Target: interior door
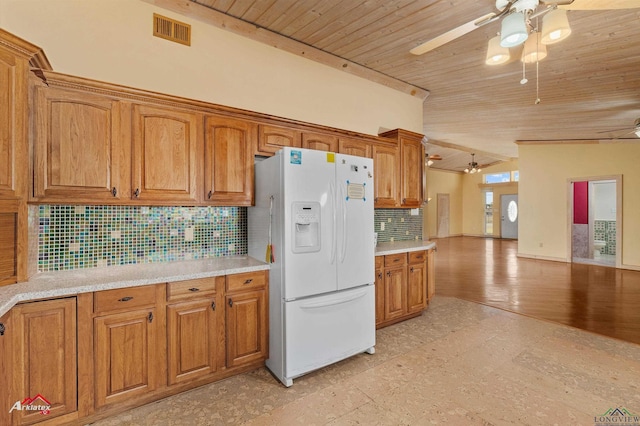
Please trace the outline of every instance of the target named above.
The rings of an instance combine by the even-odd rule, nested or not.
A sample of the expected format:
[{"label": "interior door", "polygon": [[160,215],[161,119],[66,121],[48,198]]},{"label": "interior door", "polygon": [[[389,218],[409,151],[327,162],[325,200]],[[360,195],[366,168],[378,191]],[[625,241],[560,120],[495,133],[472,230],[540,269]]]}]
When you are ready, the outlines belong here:
[{"label": "interior door", "polygon": [[518,218],[519,214],[518,207],[518,194],[501,195],[501,238],[514,239],[518,239]]},{"label": "interior door", "polygon": [[449,194],[437,194],[437,238],[444,238],[449,237],[449,214],[450,216],[449,207],[450,207],[449,200]]}]

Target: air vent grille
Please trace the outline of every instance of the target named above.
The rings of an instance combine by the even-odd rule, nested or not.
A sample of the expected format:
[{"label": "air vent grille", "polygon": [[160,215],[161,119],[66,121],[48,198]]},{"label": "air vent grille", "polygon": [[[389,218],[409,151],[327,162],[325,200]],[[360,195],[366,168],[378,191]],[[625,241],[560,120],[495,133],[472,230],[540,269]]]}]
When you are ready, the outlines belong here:
[{"label": "air vent grille", "polygon": [[171,41],[190,46],[191,40],[191,25],[186,24],[163,16],[153,13],[153,35]]}]

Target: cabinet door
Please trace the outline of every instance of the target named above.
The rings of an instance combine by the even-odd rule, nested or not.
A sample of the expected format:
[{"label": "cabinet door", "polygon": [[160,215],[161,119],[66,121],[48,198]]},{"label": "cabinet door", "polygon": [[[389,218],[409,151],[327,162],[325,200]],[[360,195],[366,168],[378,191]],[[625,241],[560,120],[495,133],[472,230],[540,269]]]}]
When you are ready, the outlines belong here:
[{"label": "cabinet door", "polygon": [[18,242],[19,214],[18,200],[0,200],[0,238],[0,285],[11,284],[17,282],[18,268],[18,258],[19,246]]},{"label": "cabinet door", "polygon": [[335,136],[321,134],[307,133],[302,133],[302,147],[304,148],[324,151],[333,152],[338,152],[338,138]]},{"label": "cabinet door", "polygon": [[340,138],[339,143],[339,152],[343,154],[358,156],[362,157],[371,158],[372,156],[371,151],[372,149],[371,144],[366,142],[357,140],[347,139]]},{"label": "cabinet door", "polygon": [[[76,345],[76,298],[65,298],[53,300],[28,303],[16,306],[12,312],[15,329],[13,337],[14,355],[13,369],[15,394],[19,396],[21,401],[27,398],[33,399],[33,404],[42,405],[50,405],[50,412],[46,417],[47,419],[74,412],[77,408],[77,385],[76,376],[77,368]],[[14,424],[35,423],[44,419],[40,411],[16,410],[12,412]]]},{"label": "cabinet door", "polygon": [[385,319],[385,285],[383,265],[383,257],[378,255],[375,259],[375,296],[376,306],[375,310],[376,314],[376,325],[381,324]]},{"label": "cabinet door", "polygon": [[393,268],[385,270],[385,320],[390,320],[401,317],[407,313],[407,287],[406,278],[407,270],[405,266],[401,268]]},{"label": "cabinet door", "polygon": [[268,125],[259,125],[258,150],[258,154],[267,156],[271,156],[284,147],[301,147],[301,134],[299,130],[284,127]]},{"label": "cabinet door", "polygon": [[197,197],[196,183],[197,179],[197,155],[200,146],[202,119],[200,114],[193,112],[168,109],[147,105],[134,105],[132,113],[133,152],[132,165],[133,174],[132,195],[134,199],[146,201],[195,202]]},{"label": "cabinet door", "polygon": [[0,318],[0,390],[0,407],[6,407],[0,411],[0,425],[8,425],[12,423],[11,419],[12,415],[9,411],[16,401],[22,401],[24,398],[20,395],[15,394],[12,387],[14,369],[12,364],[14,351],[13,352],[12,340],[14,335],[15,329],[12,319],[12,312],[10,311]]},{"label": "cabinet door", "polygon": [[401,206],[407,208],[417,208],[421,206],[423,189],[423,167],[424,163],[423,146],[419,141],[402,138],[400,142],[400,148],[402,164],[401,165]]},{"label": "cabinet door", "polygon": [[226,318],[227,356],[227,367],[234,367],[265,359],[268,355],[267,345],[268,339],[267,331],[268,325],[266,294],[265,289],[260,291],[244,292],[226,296],[227,314]]},{"label": "cabinet door", "polygon": [[376,208],[395,207],[399,207],[400,164],[398,148],[394,146],[378,145],[373,145],[374,175],[374,203]]},{"label": "cabinet door", "polygon": [[427,305],[427,273],[426,262],[421,264],[413,264],[408,266],[407,291],[407,305],[409,313],[419,312],[425,309]]},{"label": "cabinet door", "polygon": [[98,317],[94,319],[95,389],[95,407],[99,408],[106,405],[127,401],[134,397],[143,395],[157,388],[159,381],[159,375],[156,368],[159,350],[157,343],[158,333],[155,309],[147,309]]},{"label": "cabinet door", "polygon": [[253,157],[255,141],[257,137],[257,125],[246,121],[222,117],[207,116],[205,121],[206,131],[205,137],[204,174],[205,178],[204,197],[206,201],[221,205],[248,206],[252,205],[253,189]]},{"label": "cabinet door", "polygon": [[35,115],[36,119],[34,171],[34,196],[37,200],[67,201],[106,201],[120,198],[124,194],[128,194],[128,188],[122,188],[120,172],[130,173],[122,163],[126,162],[128,146],[121,144],[120,131],[120,115],[118,102],[110,98],[94,94],[44,87],[35,87]]},{"label": "cabinet door", "polygon": [[218,370],[218,356],[220,344],[218,337],[218,314],[220,307],[216,306],[216,298],[209,298],[199,300],[183,302],[167,306],[168,370],[168,380],[170,385],[183,382],[213,373]]},{"label": "cabinet door", "polygon": [[0,46],[0,198],[16,198],[24,196],[25,184],[28,175],[27,118],[28,114],[27,95],[27,75],[29,68],[26,60],[16,56]]}]

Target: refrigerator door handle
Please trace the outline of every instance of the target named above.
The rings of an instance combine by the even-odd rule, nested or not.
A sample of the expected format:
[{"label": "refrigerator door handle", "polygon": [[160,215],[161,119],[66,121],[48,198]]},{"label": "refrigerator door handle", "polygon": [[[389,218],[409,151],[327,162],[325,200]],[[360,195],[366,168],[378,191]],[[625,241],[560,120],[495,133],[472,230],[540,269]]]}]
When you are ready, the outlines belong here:
[{"label": "refrigerator door handle", "polygon": [[316,309],[326,307],[333,306],[345,303],[364,297],[367,293],[366,291],[362,291],[343,298],[338,299],[334,299],[321,302],[311,303],[304,304],[299,307],[302,309]]},{"label": "refrigerator door handle", "polygon": [[329,183],[329,200],[332,200],[332,226],[331,233],[332,237],[331,248],[330,264],[334,263],[336,256],[336,239],[337,235],[336,218],[337,214],[336,210],[336,206],[335,191],[333,183]]},{"label": "refrigerator door handle", "polygon": [[342,251],[340,257],[340,262],[343,263],[346,256],[347,244],[347,215],[346,194],[343,185],[340,185],[340,190],[341,194],[340,195],[342,211],[342,240],[341,249]]}]

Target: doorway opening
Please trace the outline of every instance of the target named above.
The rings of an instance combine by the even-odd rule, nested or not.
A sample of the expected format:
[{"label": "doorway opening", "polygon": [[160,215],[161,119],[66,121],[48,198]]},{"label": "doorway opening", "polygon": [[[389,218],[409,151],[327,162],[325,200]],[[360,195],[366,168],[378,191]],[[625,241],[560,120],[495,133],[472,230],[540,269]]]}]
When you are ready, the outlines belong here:
[{"label": "doorway opening", "polygon": [[621,176],[578,179],[572,179],[570,183],[571,196],[569,200],[571,203],[570,258],[572,262],[595,264],[606,266],[620,267],[621,261],[622,212],[621,193]]},{"label": "doorway opening", "polygon": [[493,220],[493,191],[484,191],[484,236],[493,236],[494,231]]}]

